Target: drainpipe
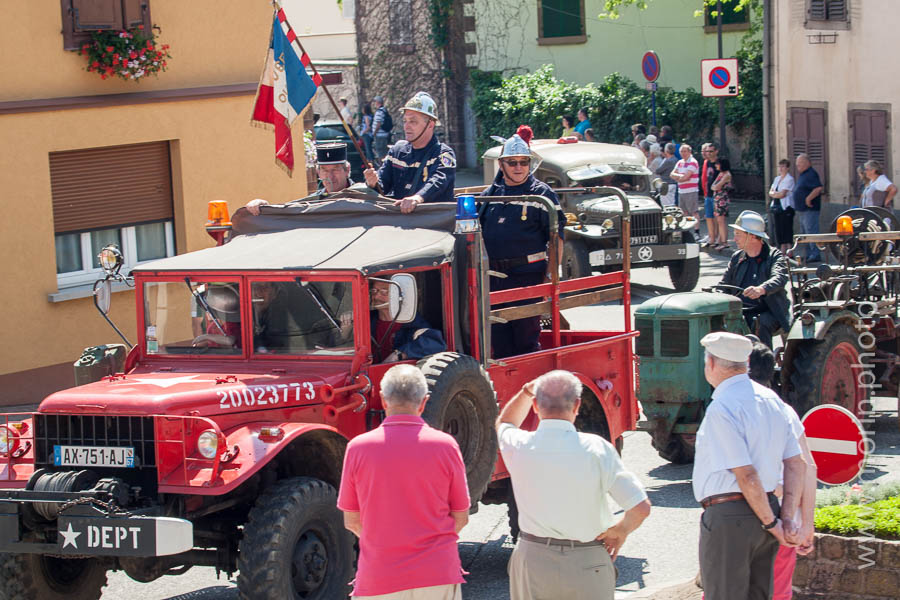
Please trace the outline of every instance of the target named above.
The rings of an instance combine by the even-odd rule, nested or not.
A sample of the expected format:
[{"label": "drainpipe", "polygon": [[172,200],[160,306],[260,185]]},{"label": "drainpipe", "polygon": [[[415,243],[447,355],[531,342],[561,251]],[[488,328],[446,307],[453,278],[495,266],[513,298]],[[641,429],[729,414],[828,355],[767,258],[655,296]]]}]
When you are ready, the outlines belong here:
[{"label": "drainpipe", "polygon": [[[764,156],[763,161],[764,174],[763,189],[767,191],[769,183],[772,179],[772,154],[771,150],[772,136],[770,84],[772,31],[772,17],[770,3],[763,1],[763,53],[762,76],[762,89],[763,103],[762,107]],[[767,209],[771,199],[766,195],[764,201]]]}]

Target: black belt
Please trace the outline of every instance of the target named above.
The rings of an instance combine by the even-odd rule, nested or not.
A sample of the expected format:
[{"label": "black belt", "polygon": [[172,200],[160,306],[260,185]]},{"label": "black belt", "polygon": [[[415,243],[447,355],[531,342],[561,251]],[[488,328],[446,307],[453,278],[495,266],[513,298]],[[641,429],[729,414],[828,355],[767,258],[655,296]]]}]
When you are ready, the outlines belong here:
[{"label": "black belt", "polygon": [[543,256],[534,260],[535,255],[534,255],[503,259],[489,259],[489,265],[491,270],[503,272],[525,265],[544,261],[548,258],[546,252],[536,253]]},{"label": "black belt", "polygon": [[[723,503],[745,500],[744,494],[738,492],[736,493],[728,493],[712,495],[701,500],[701,505],[705,510],[711,506]],[[770,499],[778,497],[772,492],[768,492],[766,496]]]},{"label": "black belt", "polygon": [[542,537],[536,536],[520,530],[519,537],[522,539],[532,542],[550,546],[557,546],[574,548],[577,547],[604,546],[604,542],[596,540],[588,542],[582,542],[573,540]]}]

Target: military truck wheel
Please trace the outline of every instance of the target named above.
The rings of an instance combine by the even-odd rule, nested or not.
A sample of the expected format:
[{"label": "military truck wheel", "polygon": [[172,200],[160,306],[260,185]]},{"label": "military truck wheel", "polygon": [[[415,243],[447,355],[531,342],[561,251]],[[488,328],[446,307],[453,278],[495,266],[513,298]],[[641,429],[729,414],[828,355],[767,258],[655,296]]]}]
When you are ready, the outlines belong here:
[{"label": "military truck wheel", "polygon": [[7,600],[96,600],[101,597],[102,589],[107,583],[107,567],[101,559],[92,558],[82,559],[67,559],[35,554],[0,554],[0,598]]},{"label": "military truck wheel", "polygon": [[[700,262],[699,257],[690,258],[668,265],[669,273],[672,284],[676,292],[683,292],[692,291],[698,283],[700,271]],[[692,232],[683,232],[683,238],[684,243],[694,243],[694,238]]]},{"label": "military truck wheel", "polygon": [[332,486],[320,480],[306,477],[297,477],[281,481],[266,490],[257,500],[249,515],[239,547],[238,567],[240,571],[237,582],[241,600],[330,600],[347,597],[350,591],[348,584],[353,577],[354,547],[353,536],[344,528],[342,514],[336,507],[337,495]]},{"label": "military truck wheel", "polygon": [[790,364],[787,378],[790,383],[788,401],[801,417],[814,406],[827,403],[840,405],[860,417],[861,404],[866,398],[866,388],[859,386],[857,379],[861,368],[852,366],[860,364],[857,342],[858,336],[852,327],[845,323],[837,323],[830,328],[822,341],[798,341],[794,357]]},{"label": "military truck wheel", "polygon": [[659,456],[665,460],[673,464],[687,464],[693,462],[694,458],[694,447],[687,443],[681,434],[670,434],[667,440],[658,442],[654,437],[652,440],[652,445],[657,451]]},{"label": "military truck wheel", "polygon": [[584,240],[580,239],[565,240],[563,251],[562,272],[563,279],[572,279],[590,276],[592,272],[587,245]]},{"label": "military truck wheel", "polygon": [[423,359],[418,364],[428,383],[430,397],[422,416],[429,425],[450,434],[458,442],[465,465],[471,503],[475,505],[480,499],[490,481],[497,458],[498,446],[494,426],[498,413],[497,399],[491,381],[479,363],[472,357],[451,352],[442,352]]}]

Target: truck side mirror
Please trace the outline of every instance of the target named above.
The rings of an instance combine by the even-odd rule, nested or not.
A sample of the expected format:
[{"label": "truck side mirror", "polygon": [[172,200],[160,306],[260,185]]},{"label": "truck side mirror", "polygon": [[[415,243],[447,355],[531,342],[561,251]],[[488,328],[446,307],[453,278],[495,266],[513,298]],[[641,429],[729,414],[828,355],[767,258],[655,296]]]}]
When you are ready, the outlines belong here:
[{"label": "truck side mirror", "polygon": [[416,278],[410,274],[402,273],[391,276],[391,284],[389,292],[389,301],[390,313],[392,316],[396,315],[395,322],[400,323],[407,323],[412,321],[416,317],[417,298],[418,300]]},{"label": "truck side mirror", "polygon": [[111,299],[111,281],[107,279],[95,281],[93,288],[93,297],[96,308],[104,315],[107,315],[110,309]]},{"label": "truck side mirror", "polygon": [[655,178],[652,182],[652,187],[660,196],[664,196],[668,194],[669,184],[663,181],[659,178]]}]

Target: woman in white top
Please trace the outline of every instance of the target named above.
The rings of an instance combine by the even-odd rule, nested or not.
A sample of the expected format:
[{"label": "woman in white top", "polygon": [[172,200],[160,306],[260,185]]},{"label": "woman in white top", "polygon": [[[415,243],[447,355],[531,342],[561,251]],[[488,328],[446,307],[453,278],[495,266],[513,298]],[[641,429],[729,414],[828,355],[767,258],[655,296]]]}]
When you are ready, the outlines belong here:
[{"label": "woman in white top", "polygon": [[862,207],[876,206],[883,207],[893,210],[893,199],[897,192],[897,187],[883,174],[883,167],[880,162],[873,160],[869,160],[864,165],[865,172],[870,182],[864,192],[862,199]]},{"label": "woman in white top", "polygon": [[648,168],[654,173],[663,161],[661,146],[657,143],[651,142],[649,152],[649,161]]},{"label": "woman in white top", "polygon": [[782,252],[786,252],[792,246],[793,230],[793,221],[795,212],[791,200],[791,194],[795,182],[789,171],[791,162],[786,159],[781,159],[778,164],[778,173],[769,190],[769,195],[771,199],[770,210],[773,216],[775,239],[780,246]]}]

